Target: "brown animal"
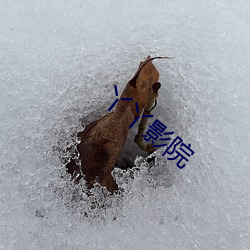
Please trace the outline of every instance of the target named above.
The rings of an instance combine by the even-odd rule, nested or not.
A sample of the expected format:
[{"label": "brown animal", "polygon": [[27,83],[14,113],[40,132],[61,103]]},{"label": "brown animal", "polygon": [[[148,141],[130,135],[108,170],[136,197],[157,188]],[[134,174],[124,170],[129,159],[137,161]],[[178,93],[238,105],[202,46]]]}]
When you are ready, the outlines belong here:
[{"label": "brown animal", "polygon": [[[80,168],[72,159],[67,165],[68,171],[73,177],[74,175],[76,184],[83,175],[88,188],[92,188],[95,182],[99,182],[101,185],[106,187],[108,191],[112,192],[118,189],[117,183],[113,178],[111,173],[120,154],[122,148],[126,140],[130,125],[134,120],[138,116],[144,111],[144,114],[149,114],[157,96],[160,83],[158,82],[159,74],[152,62],[153,59],[164,57],[158,57],[152,58],[148,57],[145,61],[140,63],[139,68],[133,78],[128,83],[122,93],[121,98],[132,98],[132,100],[123,101],[119,100],[117,104],[114,112],[106,114],[104,117],[87,125],[83,132],[77,133],[81,140],[77,147],[81,164]],[[138,134],[135,139],[135,142],[144,150],[148,152],[154,152],[152,145],[146,145],[142,143],[142,136],[146,123],[147,119],[143,119],[140,124]],[[139,113],[137,113],[135,102],[137,102],[139,107]]]}]

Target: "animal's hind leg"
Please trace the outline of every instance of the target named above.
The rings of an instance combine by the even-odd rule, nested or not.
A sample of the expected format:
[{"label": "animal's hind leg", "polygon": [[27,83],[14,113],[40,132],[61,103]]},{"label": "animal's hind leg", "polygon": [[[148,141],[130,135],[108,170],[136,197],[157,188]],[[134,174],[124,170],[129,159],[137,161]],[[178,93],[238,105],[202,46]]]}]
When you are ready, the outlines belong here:
[{"label": "animal's hind leg", "polygon": [[107,188],[109,192],[113,193],[114,191],[118,190],[118,186],[116,182],[110,172],[109,174],[107,174],[103,180],[102,180],[100,184],[103,186],[107,186],[105,187]]}]

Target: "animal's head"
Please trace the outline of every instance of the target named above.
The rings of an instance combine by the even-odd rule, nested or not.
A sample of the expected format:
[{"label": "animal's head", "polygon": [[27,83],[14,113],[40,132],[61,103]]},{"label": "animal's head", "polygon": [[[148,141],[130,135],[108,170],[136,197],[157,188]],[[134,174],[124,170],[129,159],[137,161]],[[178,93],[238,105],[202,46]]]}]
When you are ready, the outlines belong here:
[{"label": "animal's head", "polygon": [[152,60],[165,58],[170,59],[169,57],[158,57],[150,58],[150,56],[149,55],[145,61],[140,63],[139,67],[133,78],[129,81],[129,85],[131,86],[137,90],[137,100],[139,107],[140,112],[145,106],[148,102],[151,93],[157,93],[161,85],[158,81],[159,79],[159,73],[155,67],[152,62]]}]

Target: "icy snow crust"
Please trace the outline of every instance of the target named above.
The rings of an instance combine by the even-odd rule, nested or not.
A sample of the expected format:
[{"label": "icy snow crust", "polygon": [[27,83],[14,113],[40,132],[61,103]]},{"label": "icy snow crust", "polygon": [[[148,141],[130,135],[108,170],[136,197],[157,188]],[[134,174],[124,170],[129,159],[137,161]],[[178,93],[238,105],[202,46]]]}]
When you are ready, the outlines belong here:
[{"label": "icy snow crust", "polygon": [[[7,249],[244,249],[250,249],[249,231],[250,226],[249,199],[250,182],[249,153],[249,118],[250,37],[249,33],[250,17],[250,1],[163,1],[85,1],[75,0],[62,2],[54,0],[46,1],[11,0],[0,2],[0,150],[0,248]],[[76,132],[82,130],[82,126],[104,115],[115,98],[113,85],[117,83],[120,93],[137,68],[140,61],[149,56],[176,56],[174,60],[154,61],[160,73],[162,86],[154,115],[187,143],[191,143],[195,153],[182,171],[158,152],[156,166],[150,172],[142,158],[136,158],[136,165],[142,170],[122,171],[116,168],[115,173],[120,185],[124,190],[123,194],[105,199],[98,185],[94,191],[93,202],[84,195],[84,182],[77,186],[72,185],[65,171],[62,158],[66,155],[65,148],[73,143]],[[133,139],[135,130],[130,132],[129,141]],[[135,147],[131,141],[129,149]],[[132,172],[134,179],[130,178]]]}]

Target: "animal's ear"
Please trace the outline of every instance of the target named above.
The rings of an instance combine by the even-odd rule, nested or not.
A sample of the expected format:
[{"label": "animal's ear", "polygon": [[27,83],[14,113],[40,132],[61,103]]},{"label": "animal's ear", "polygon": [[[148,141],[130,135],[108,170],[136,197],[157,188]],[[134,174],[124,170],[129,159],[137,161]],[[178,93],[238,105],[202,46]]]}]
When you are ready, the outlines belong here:
[{"label": "animal's ear", "polygon": [[[143,62],[140,62],[139,67],[139,69],[137,70],[139,70],[145,61],[141,61]],[[150,55],[145,59],[148,60],[150,59]]]},{"label": "animal's ear", "polygon": [[133,78],[129,81],[129,83],[132,87],[136,88],[136,81],[141,70],[150,60],[150,56],[148,56],[146,60],[140,63],[139,67]]},{"label": "animal's ear", "polygon": [[145,65],[149,62],[155,59],[172,59],[174,58],[166,57],[156,57],[150,58],[150,57],[149,55],[145,61],[140,63],[139,68],[132,79],[128,82],[132,87],[136,88],[136,81],[138,77],[140,72]]}]

